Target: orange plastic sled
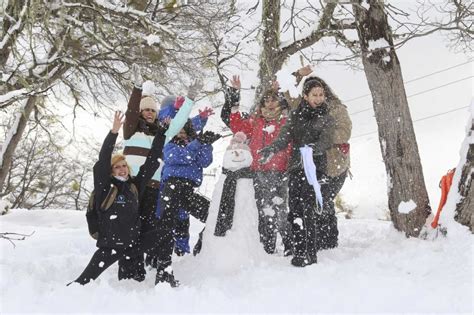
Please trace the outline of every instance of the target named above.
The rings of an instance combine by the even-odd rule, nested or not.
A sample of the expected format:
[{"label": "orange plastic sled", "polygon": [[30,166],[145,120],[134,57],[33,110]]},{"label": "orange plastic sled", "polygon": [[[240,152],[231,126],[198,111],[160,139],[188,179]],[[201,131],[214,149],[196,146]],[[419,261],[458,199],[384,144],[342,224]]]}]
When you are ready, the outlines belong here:
[{"label": "orange plastic sled", "polygon": [[455,172],[455,168],[449,170],[446,175],[443,176],[441,180],[439,185],[441,189],[441,197],[439,205],[435,216],[431,224],[432,229],[433,228],[437,228],[440,215],[442,209],[446,203],[448,194],[452,184],[453,176]]}]

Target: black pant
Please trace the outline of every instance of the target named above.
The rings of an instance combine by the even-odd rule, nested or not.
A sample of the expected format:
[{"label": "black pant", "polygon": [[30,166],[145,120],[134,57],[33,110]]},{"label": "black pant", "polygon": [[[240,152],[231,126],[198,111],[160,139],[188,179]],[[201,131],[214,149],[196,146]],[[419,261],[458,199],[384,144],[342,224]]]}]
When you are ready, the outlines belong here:
[{"label": "black pant", "polygon": [[254,180],[255,196],[259,217],[258,227],[261,241],[267,253],[274,253],[276,245],[277,233],[281,235],[285,250],[291,249],[290,226],[288,222],[287,197],[287,175],[283,173],[273,171],[271,172],[256,172],[254,175]]},{"label": "black pant", "polygon": [[336,177],[329,177],[326,185],[322,185],[321,191],[322,193],[324,210],[322,214],[317,216],[317,236],[319,249],[325,249],[337,247],[338,243],[338,236],[337,219],[335,211],[334,199],[342,188],[347,175],[347,171]]},{"label": "black pant", "polygon": [[[155,213],[156,209],[156,202],[159,195],[159,189],[150,187],[147,186],[143,195],[143,198],[140,203],[141,234],[149,232],[157,229],[157,221]],[[137,253],[137,255],[124,257],[125,258],[119,260],[119,265],[118,276],[119,280],[124,279],[128,279],[136,277],[145,276],[146,273],[144,265],[144,253]],[[150,253],[146,255],[154,256]]]},{"label": "black pant", "polygon": [[194,192],[194,183],[190,180],[172,177],[167,180],[161,193],[160,201],[161,205],[162,213],[158,226],[158,236],[162,244],[158,249],[157,255],[161,269],[171,265],[171,258],[174,246],[174,242],[173,233],[177,226],[179,220],[178,215],[179,209],[187,209],[191,214],[202,222],[206,222],[209,209],[209,201],[200,195]]},{"label": "black pant", "polygon": [[289,207],[290,211],[288,216],[288,220],[291,225],[291,231],[293,246],[293,256],[307,259],[311,261],[315,260],[318,249],[317,242],[317,214],[319,205],[317,203],[313,186],[308,183],[303,170],[296,169],[290,172],[289,177]]},{"label": "black pant", "polygon": [[134,257],[145,252],[154,251],[156,247],[162,246],[159,238],[158,230],[153,230],[141,235],[138,244],[132,247],[114,248],[99,248],[93,255],[90,261],[82,273],[75,281],[83,285],[97,278],[104,271],[119,259],[123,259],[126,257]]}]

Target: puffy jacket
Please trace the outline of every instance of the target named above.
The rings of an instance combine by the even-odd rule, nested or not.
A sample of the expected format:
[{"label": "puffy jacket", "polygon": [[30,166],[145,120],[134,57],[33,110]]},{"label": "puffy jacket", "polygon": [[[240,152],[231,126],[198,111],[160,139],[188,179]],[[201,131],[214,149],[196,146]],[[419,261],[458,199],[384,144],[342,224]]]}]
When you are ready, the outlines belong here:
[{"label": "puffy jacket", "polygon": [[[332,141],[333,145],[329,147],[326,153],[327,165],[327,175],[333,177],[338,176],[349,169],[350,165],[350,156],[349,141],[351,136],[352,124],[347,108],[339,99],[325,81],[317,76],[311,75],[305,78],[301,77],[299,74],[295,73],[297,83],[299,83],[303,80],[314,79],[318,80],[322,85],[326,87],[327,93],[326,97],[329,113],[333,118],[335,123],[333,137]],[[301,97],[295,98],[290,97],[289,93],[284,93],[292,108],[297,108],[302,99]],[[303,88],[303,82],[299,87]]]},{"label": "puffy jacket", "polygon": [[293,143],[293,148],[289,166],[289,170],[299,169],[303,168],[302,160],[299,148],[308,145],[313,147],[313,159],[316,165],[318,178],[322,178],[327,176],[327,168],[326,151],[332,146],[332,142],[334,131],[334,120],[329,113],[328,105],[324,104],[314,109],[307,102],[303,100],[300,104],[298,108],[292,111],[288,120],[280,132],[278,138],[269,146],[274,153],[278,152],[286,148],[289,143]]},{"label": "puffy jacket", "polygon": [[188,145],[180,144],[173,140],[166,144],[163,151],[163,157],[165,165],[163,168],[162,181],[165,182],[170,177],[177,177],[192,180],[196,186],[200,186],[203,178],[203,168],[208,167],[212,162],[212,155],[213,149],[211,144],[203,144],[197,140],[193,140]]},{"label": "puffy jacket", "polygon": [[[111,157],[115,143],[118,135],[109,132],[103,144],[99,154],[99,159],[93,167],[94,187],[95,194],[94,203],[96,211],[99,211],[99,234],[97,242],[98,247],[120,248],[136,244],[139,237],[141,223],[139,215],[139,200],[145,189],[146,185],[160,164],[158,159],[162,151],[165,137],[162,132],[157,134],[154,139],[151,150],[146,161],[142,166],[136,177],[131,177],[126,181],[121,181],[111,176]],[[106,210],[97,210],[99,205],[103,203],[110,191],[111,185],[116,186],[118,190],[117,194],[111,206]],[[139,194],[138,198],[133,192],[131,186],[132,183],[136,185]]]},{"label": "puffy jacket", "polygon": [[263,117],[251,117],[246,119],[241,116],[240,112],[230,113],[230,127],[232,132],[235,133],[240,131],[245,133],[250,140],[249,146],[251,150],[253,161],[250,168],[255,171],[274,171],[283,172],[287,171],[289,158],[291,154],[291,143],[287,145],[285,149],[277,153],[265,164],[260,164],[259,162],[260,156],[257,151],[271,144],[278,136],[282,127],[286,124],[286,117],[282,117],[267,122]]}]

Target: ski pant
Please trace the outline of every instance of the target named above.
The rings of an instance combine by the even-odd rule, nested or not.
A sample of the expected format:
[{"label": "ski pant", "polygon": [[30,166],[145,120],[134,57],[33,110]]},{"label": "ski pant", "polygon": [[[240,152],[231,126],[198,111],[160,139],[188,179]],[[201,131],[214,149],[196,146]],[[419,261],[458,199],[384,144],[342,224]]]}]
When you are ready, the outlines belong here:
[{"label": "ski pant", "polygon": [[73,281],[83,285],[99,277],[102,272],[104,271],[119,259],[124,259],[127,257],[133,257],[146,252],[155,250],[155,246],[162,246],[161,242],[157,243],[158,235],[158,230],[153,230],[141,235],[138,244],[131,247],[115,248],[109,248],[101,247],[94,253],[89,263],[79,277]]},{"label": "ski pant", "polygon": [[[147,186],[140,204],[141,232],[143,234],[157,229],[157,220],[155,214],[156,206],[156,202],[159,195],[159,189]],[[144,263],[144,253],[138,253],[134,256],[128,256],[121,259],[119,261],[118,279],[130,279],[139,276],[144,277],[146,273]],[[147,259],[153,259],[153,253],[147,254]]]},{"label": "ski pant", "polygon": [[338,237],[337,218],[335,212],[335,208],[334,199],[342,188],[347,175],[347,171],[338,176],[332,177],[328,177],[327,184],[323,185],[322,186],[321,190],[323,198],[323,204],[324,210],[322,214],[317,216],[317,223],[318,229],[317,231],[318,247],[320,249],[336,248],[338,244]]},{"label": "ski pant", "polygon": [[[183,253],[187,252],[188,253],[190,252],[189,243],[190,233],[189,235],[190,222],[189,215],[191,215],[203,223],[206,223],[208,215],[208,210],[210,206],[210,201],[205,197],[199,194],[194,193],[191,203],[190,208],[186,209],[182,208],[178,210],[178,219],[176,222],[176,226],[174,230],[174,235],[176,243],[175,246],[175,251]],[[202,241],[202,231],[198,241],[199,242]],[[198,242],[197,246],[201,246]],[[199,248],[198,252],[201,250]]]},{"label": "ski pant", "polygon": [[288,214],[287,201],[288,197],[287,190],[287,174],[280,172],[271,171],[269,172],[255,172],[254,179],[255,197],[259,217],[258,228],[260,236],[260,240],[263,245],[266,252],[271,254],[275,252],[277,236],[277,233],[280,233],[286,251],[291,249],[290,228],[288,221]]},{"label": "ski pant", "polygon": [[318,228],[317,213],[320,207],[316,199],[313,186],[308,183],[303,169],[297,169],[290,172],[289,177],[289,210],[288,220],[291,225],[291,232],[294,257],[299,257],[307,259],[310,261],[315,261],[318,249],[317,240],[317,232]]},{"label": "ski pant", "polygon": [[179,219],[179,209],[189,209],[192,215],[199,219],[202,222],[206,222],[209,209],[209,201],[205,202],[202,201],[203,197],[194,192],[195,184],[190,180],[174,177],[170,177],[166,182],[161,192],[160,200],[162,213],[158,225],[158,235],[161,245],[158,249],[157,255],[160,266],[163,269],[171,265],[171,258],[175,242],[173,235],[177,226]]}]

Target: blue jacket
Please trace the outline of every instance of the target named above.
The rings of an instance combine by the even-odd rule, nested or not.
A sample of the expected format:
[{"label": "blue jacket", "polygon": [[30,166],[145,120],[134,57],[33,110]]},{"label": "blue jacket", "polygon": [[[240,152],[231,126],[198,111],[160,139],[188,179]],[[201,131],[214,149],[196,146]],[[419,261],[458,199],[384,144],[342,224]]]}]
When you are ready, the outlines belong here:
[{"label": "blue jacket", "polygon": [[[164,104],[165,106],[159,111],[158,116],[159,121],[163,121],[165,118],[170,117],[173,119],[178,111],[178,110],[174,108],[174,103],[172,104]],[[193,127],[196,132],[201,132],[206,124],[207,122],[207,118],[202,118],[198,115],[194,116],[196,117],[191,118],[191,120]]]},{"label": "blue jacket", "polygon": [[213,149],[211,144],[203,144],[197,140],[194,140],[186,145],[180,145],[172,141],[166,144],[163,150],[163,158],[165,166],[163,167],[162,182],[164,182],[170,177],[177,177],[192,180],[197,186],[201,186],[203,175],[203,168],[208,167],[212,162],[212,153]]}]

